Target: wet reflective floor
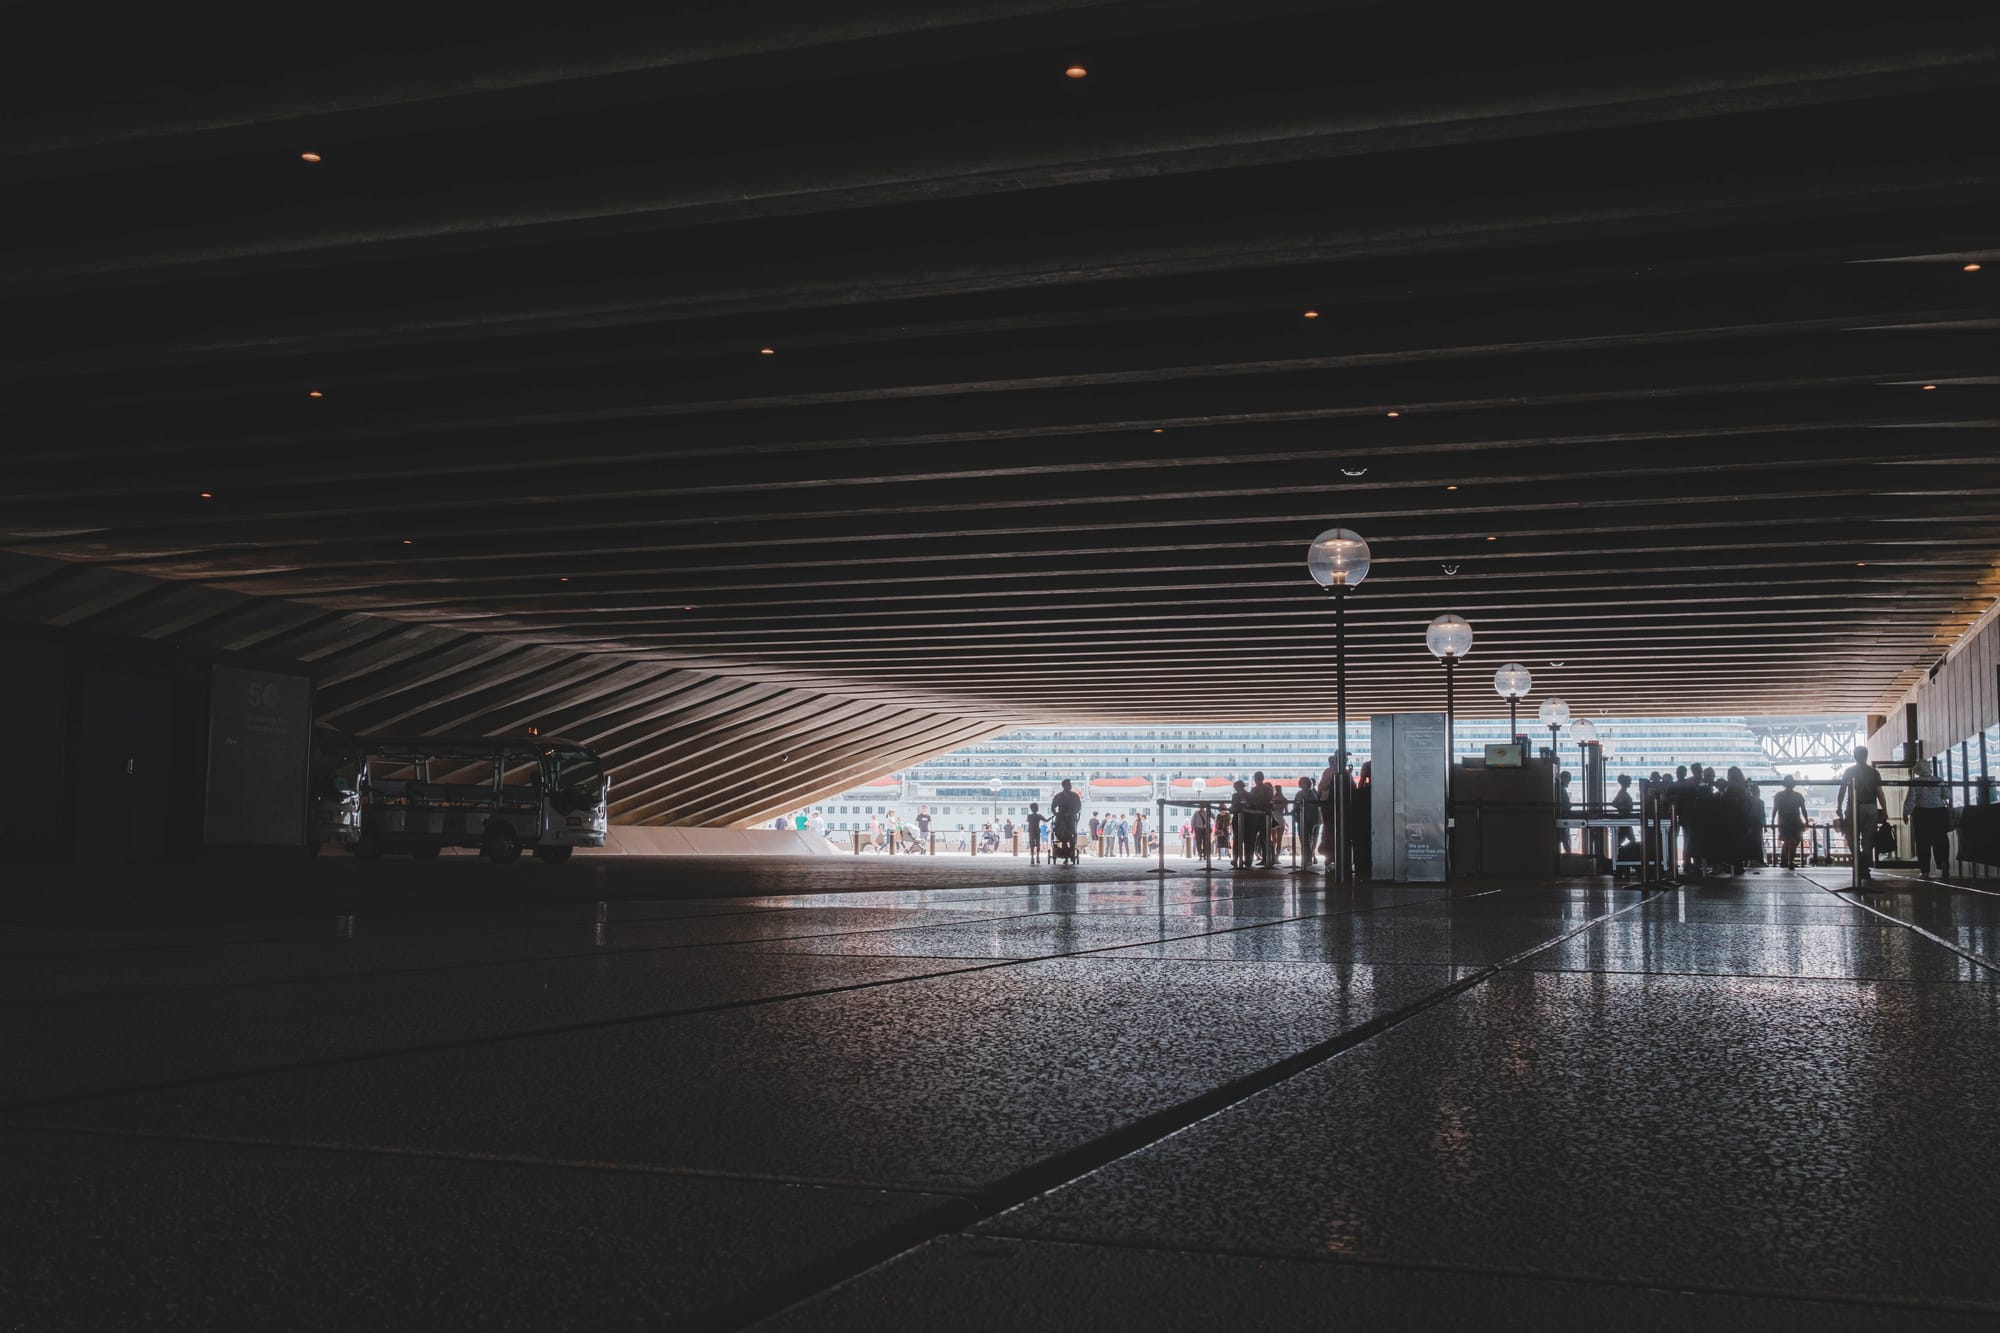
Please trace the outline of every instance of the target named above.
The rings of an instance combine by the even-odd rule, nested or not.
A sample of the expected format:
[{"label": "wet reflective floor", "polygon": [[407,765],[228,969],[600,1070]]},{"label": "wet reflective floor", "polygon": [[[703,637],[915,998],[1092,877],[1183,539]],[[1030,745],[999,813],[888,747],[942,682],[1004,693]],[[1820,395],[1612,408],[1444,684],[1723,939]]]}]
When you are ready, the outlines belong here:
[{"label": "wet reflective floor", "polygon": [[0,1215],[0,1327],[814,1328],[1289,1327],[1987,1328],[2000,1313],[2000,1183],[2000,895],[1895,882],[1858,899],[1832,877],[1764,871],[1717,884],[1654,892],[1600,882],[1337,889],[1288,872],[1035,880],[1029,866],[697,864],[622,860],[617,867],[452,867],[430,880],[405,867],[231,868],[208,893],[148,894],[142,877],[15,872],[0,917],[0,1129],[8,1206]]}]

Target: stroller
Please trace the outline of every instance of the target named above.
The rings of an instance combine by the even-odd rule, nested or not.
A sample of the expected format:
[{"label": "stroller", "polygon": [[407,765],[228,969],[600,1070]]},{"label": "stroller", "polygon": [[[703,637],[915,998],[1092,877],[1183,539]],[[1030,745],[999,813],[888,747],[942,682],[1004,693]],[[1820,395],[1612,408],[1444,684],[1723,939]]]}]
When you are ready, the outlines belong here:
[{"label": "stroller", "polygon": [[1050,823],[1050,864],[1066,864],[1077,867],[1080,863],[1077,835],[1077,815],[1064,813],[1055,816]]},{"label": "stroller", "polygon": [[921,854],[929,850],[916,825],[905,823],[898,828],[896,851],[906,854]]}]

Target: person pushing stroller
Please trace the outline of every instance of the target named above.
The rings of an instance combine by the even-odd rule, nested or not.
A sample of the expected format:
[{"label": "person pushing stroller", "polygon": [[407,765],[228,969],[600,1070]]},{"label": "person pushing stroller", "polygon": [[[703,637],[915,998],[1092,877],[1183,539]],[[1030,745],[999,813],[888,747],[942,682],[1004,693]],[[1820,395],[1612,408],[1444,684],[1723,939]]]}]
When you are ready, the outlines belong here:
[{"label": "person pushing stroller", "polygon": [[1064,860],[1074,866],[1078,861],[1076,839],[1082,804],[1080,796],[1073,790],[1071,780],[1063,779],[1060,790],[1051,800],[1051,864]]}]

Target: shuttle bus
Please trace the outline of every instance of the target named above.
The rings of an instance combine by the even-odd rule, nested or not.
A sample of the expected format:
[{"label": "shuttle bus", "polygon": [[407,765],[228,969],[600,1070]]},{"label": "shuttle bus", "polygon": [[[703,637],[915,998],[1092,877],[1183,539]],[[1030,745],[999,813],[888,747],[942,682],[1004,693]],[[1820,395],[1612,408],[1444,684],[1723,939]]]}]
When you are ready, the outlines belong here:
[{"label": "shuttle bus", "polygon": [[357,857],[368,861],[393,852],[431,860],[445,847],[475,848],[495,863],[513,862],[526,850],[545,863],[564,862],[576,847],[602,847],[607,833],[608,776],[597,754],[574,742],[533,736],[521,738],[354,738],[346,744],[359,819],[348,849]]}]

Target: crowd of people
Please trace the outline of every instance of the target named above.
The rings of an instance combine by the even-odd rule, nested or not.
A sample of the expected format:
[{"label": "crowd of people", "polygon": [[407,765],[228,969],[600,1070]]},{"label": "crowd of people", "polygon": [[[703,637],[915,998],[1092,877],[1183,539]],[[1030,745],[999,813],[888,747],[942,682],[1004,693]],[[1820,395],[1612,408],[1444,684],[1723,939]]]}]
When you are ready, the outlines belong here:
[{"label": "crowd of people", "polygon": [[1356,880],[1369,877],[1372,860],[1371,833],[1372,766],[1364,761],[1358,772],[1344,775],[1348,814],[1346,835],[1339,850],[1330,846],[1336,824],[1328,807],[1337,790],[1338,756],[1330,756],[1328,766],[1317,779],[1305,774],[1288,793],[1283,782],[1271,783],[1262,771],[1235,781],[1227,799],[1218,803],[1197,805],[1180,826],[1183,854],[1201,858],[1226,857],[1234,868],[1273,867],[1291,850],[1303,867],[1335,863],[1336,856],[1344,856]]},{"label": "crowd of people", "polygon": [[[1718,870],[1736,873],[1765,862],[1765,830],[1775,830],[1780,867],[1790,869],[1803,865],[1802,845],[1813,823],[1796,779],[1786,776],[1767,804],[1760,787],[1734,766],[1719,780],[1713,770],[1680,766],[1672,776],[1656,772],[1650,778],[1678,824],[1685,869],[1696,875]],[[1853,749],[1853,763],[1840,775],[1833,828],[1849,849],[1861,880],[1871,880],[1875,858],[1896,846],[1883,779],[1863,746]],[[1946,873],[1950,856],[1951,794],[1933,759],[1912,765],[1900,817],[1910,827],[1920,876]],[[1621,795],[1629,788],[1629,778],[1620,778]]]},{"label": "crowd of people", "polygon": [[[1177,825],[1182,856],[1224,859],[1235,868],[1273,867],[1291,851],[1304,868],[1343,859],[1353,880],[1372,876],[1372,764],[1342,775],[1335,755],[1320,776],[1302,775],[1290,789],[1260,772],[1236,781],[1225,800],[1195,804]],[[1788,869],[1803,865],[1802,845],[1813,822],[1796,780],[1787,776],[1767,801],[1761,786],[1732,765],[1720,778],[1713,768],[1681,765],[1671,774],[1654,770],[1648,780],[1677,824],[1684,859],[1691,873],[1738,872],[1765,863],[1766,829],[1775,832],[1779,865]],[[945,849],[982,854],[1025,849],[1036,864],[1059,835],[1076,855],[1146,858],[1175,827],[1157,828],[1143,809],[1082,817],[1080,795],[1064,780],[1046,817],[1036,801],[1018,826],[1012,817],[953,832]],[[1861,746],[1840,781],[1836,825],[1868,879],[1890,817],[1881,779]],[[1901,816],[1911,829],[1921,873],[1945,872],[1950,852],[1950,792],[1932,762],[1915,766]],[[920,853],[936,850],[929,808],[920,806],[913,820],[872,816],[857,841],[862,851]],[[1637,815],[1632,776],[1620,775],[1608,806],[1622,820]],[[773,826],[826,835],[825,820],[817,813],[780,817]],[[1346,831],[1336,850],[1330,801],[1340,788],[1347,793]],[[1571,816],[1571,773],[1561,772],[1557,784],[1557,818]],[[1621,854],[1633,849],[1635,828],[1619,824]],[[1570,848],[1570,830],[1559,823],[1561,846]]]}]

